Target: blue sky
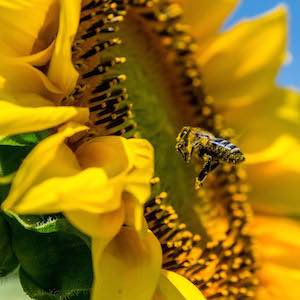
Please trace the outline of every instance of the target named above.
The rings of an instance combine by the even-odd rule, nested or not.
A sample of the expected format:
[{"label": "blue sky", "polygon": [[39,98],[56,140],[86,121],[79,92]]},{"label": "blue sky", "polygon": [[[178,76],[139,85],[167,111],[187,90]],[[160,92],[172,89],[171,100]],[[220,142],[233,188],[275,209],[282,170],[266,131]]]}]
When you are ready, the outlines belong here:
[{"label": "blue sky", "polygon": [[261,14],[266,11],[271,9],[280,4],[284,4],[288,8],[289,14],[289,51],[292,56],[292,61],[287,65],[283,67],[279,75],[278,80],[279,85],[291,86],[295,86],[299,91],[300,87],[300,0],[288,0],[284,1],[274,0],[241,0],[241,4],[236,11],[229,20],[226,25],[227,28],[232,25],[238,21],[242,18],[247,17],[252,17],[258,14]]}]

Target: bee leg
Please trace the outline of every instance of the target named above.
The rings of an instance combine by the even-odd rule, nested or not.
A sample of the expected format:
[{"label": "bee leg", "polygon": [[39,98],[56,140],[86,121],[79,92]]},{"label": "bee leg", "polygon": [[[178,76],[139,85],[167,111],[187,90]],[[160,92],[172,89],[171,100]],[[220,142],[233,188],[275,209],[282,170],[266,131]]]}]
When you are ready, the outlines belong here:
[{"label": "bee leg", "polygon": [[199,189],[205,179],[207,175],[210,171],[212,166],[213,161],[211,157],[210,156],[206,156],[205,160],[206,160],[204,164],[202,169],[196,179],[195,186],[196,189]]},{"label": "bee leg", "polygon": [[219,162],[218,161],[214,161],[214,163],[213,161],[210,167],[210,171],[212,171],[216,169],[219,165]]}]

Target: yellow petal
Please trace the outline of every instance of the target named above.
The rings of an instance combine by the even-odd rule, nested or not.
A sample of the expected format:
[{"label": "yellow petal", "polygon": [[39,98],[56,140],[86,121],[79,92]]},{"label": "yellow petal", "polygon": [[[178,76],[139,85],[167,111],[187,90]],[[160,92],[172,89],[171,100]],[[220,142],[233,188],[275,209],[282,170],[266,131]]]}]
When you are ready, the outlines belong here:
[{"label": "yellow petal", "polygon": [[[36,184],[24,194],[22,198],[18,202],[14,204],[14,211],[20,214],[44,214],[83,210],[84,211],[92,213],[99,213],[108,212],[114,210],[120,206],[121,197],[113,197],[113,188],[109,186],[105,172],[101,169],[91,168],[80,172],[72,176],[58,177],[49,178],[38,184]],[[58,162],[53,162],[53,167],[59,168]]]},{"label": "yellow petal", "polygon": [[288,135],[280,137],[268,148],[260,152],[251,154],[246,156],[247,169],[248,171],[251,188],[250,199],[257,211],[271,213],[279,215],[288,215],[299,216],[300,212],[299,195],[300,190],[299,186],[300,178],[300,160],[299,156],[300,148],[300,144],[298,140]]},{"label": "yellow petal", "polygon": [[112,136],[94,138],[77,149],[76,154],[82,168],[86,168],[94,166],[104,168],[109,178],[122,181],[122,185],[124,189],[123,198],[126,203],[126,213],[125,224],[135,227],[138,232],[142,229],[143,211],[143,206],[150,195],[151,190],[150,181],[153,175],[153,166],[154,162],[153,153],[153,149],[151,145],[148,141],[140,139],[126,139],[122,137]]},{"label": "yellow petal", "polygon": [[[0,47],[4,52],[3,56],[6,55],[11,58],[14,63],[21,62],[39,66],[45,64],[51,59],[48,71],[48,77],[53,84],[63,93],[62,97],[70,94],[74,87],[79,76],[72,63],[72,54],[71,49],[78,26],[81,6],[81,1],[55,0],[47,0],[43,1],[39,0],[27,1],[18,0],[13,4],[5,0],[1,0],[0,5],[0,21],[6,29],[1,31],[3,36],[0,35]],[[28,77],[26,82],[33,82]],[[22,79],[26,78],[23,75]],[[57,35],[56,39],[53,38]]]},{"label": "yellow petal", "polygon": [[289,134],[299,139],[300,139],[300,94],[296,90],[290,89],[274,88],[261,100],[251,104],[240,106],[232,106],[225,111],[225,117],[230,127],[234,128],[239,138],[239,146],[247,153],[251,153],[260,151],[271,145],[280,135]]},{"label": "yellow petal", "polygon": [[[298,300],[300,297],[300,273],[299,269],[292,269],[276,265],[271,263],[265,262],[258,273],[260,284],[258,288],[257,294],[255,299],[260,300]],[[299,252],[298,255],[295,260],[299,257]]]},{"label": "yellow petal", "polygon": [[294,137],[286,134],[284,135],[280,135],[274,142],[271,146],[259,152],[249,153],[247,156],[247,164],[252,165],[263,163],[274,163],[278,168],[283,168],[296,171],[300,173],[299,166],[300,168],[300,158],[298,154],[300,149],[300,145],[299,141]]},{"label": "yellow petal", "polygon": [[103,168],[106,172],[109,178],[113,178],[122,174],[126,174],[132,167],[132,159],[130,158],[133,154],[129,151],[127,151],[126,145],[127,141],[125,138],[117,136],[106,136],[95,138],[81,145],[76,151],[76,156],[82,168],[96,167]]},{"label": "yellow petal", "polygon": [[5,59],[0,57],[0,97],[3,98],[5,94],[9,94],[14,96],[20,94],[33,93],[48,99],[54,100],[63,98],[64,96],[63,92],[59,89],[39,70],[35,68],[30,65],[18,60],[12,59]]},{"label": "yellow petal", "polygon": [[52,42],[47,48],[37,53],[31,55],[23,56],[19,58],[14,58],[14,61],[18,62],[22,62],[33,65],[34,66],[42,66],[47,64],[51,57],[54,49],[55,42]]},{"label": "yellow petal", "polygon": [[73,225],[80,230],[93,238],[93,244],[98,250],[96,251],[103,253],[99,249],[105,247],[110,241],[119,231],[123,223],[124,219],[124,206],[120,202],[120,207],[116,210],[111,212],[99,214],[100,213],[94,213],[83,211],[68,211],[64,213],[64,214]]},{"label": "yellow petal", "polygon": [[159,285],[154,297],[152,300],[196,300],[194,299],[201,300],[205,300],[205,298],[196,286],[194,286],[191,282],[180,275],[170,271],[163,270],[159,281]]},{"label": "yellow petal", "polygon": [[[10,210],[14,211],[15,207],[21,204],[22,200],[33,187],[42,183],[48,179],[55,177],[64,177],[73,176],[79,173],[80,169],[75,156],[69,148],[64,143],[65,138],[72,136],[76,133],[87,129],[87,127],[73,123],[68,123],[61,131],[45,139],[35,147],[29,155],[25,159],[19,168],[13,182],[8,196],[2,205],[3,210]],[[41,199],[34,199],[34,201],[39,208]],[[47,192],[45,196],[47,198]]]},{"label": "yellow petal", "polygon": [[51,81],[55,83],[62,91],[63,89],[65,95],[70,94],[74,88],[79,75],[75,69],[72,62],[72,52],[71,48],[73,43],[74,38],[76,34],[79,23],[81,4],[81,0],[60,0],[60,10],[59,27],[58,34],[56,40],[55,47],[49,68],[48,75]]},{"label": "yellow petal", "polygon": [[[89,113],[87,108],[66,107],[49,106],[39,107],[25,107],[6,102],[7,101],[0,101],[0,135],[2,136],[11,135],[42,130],[55,127],[68,121],[71,120],[77,121],[82,123],[87,122]],[[35,97],[33,94],[29,99],[34,102]],[[38,103],[41,103],[40,98],[36,97]]]},{"label": "yellow petal", "polygon": [[202,41],[202,40],[215,34],[222,26],[228,16],[232,13],[239,2],[239,0],[220,0],[216,1],[204,0],[181,0],[184,10],[184,14],[186,23],[192,25],[192,31],[194,35]]},{"label": "yellow petal", "polygon": [[139,202],[135,197],[132,197],[132,195],[125,191],[122,196],[124,204],[125,204],[125,211],[124,224],[133,228],[142,235],[144,234],[143,229],[145,225],[144,220],[144,205]]},{"label": "yellow petal", "polygon": [[[122,202],[120,208],[114,211],[109,213],[99,214],[93,214],[80,211],[67,213],[68,218],[72,224],[80,229],[84,232],[92,237],[92,250],[93,262],[94,274],[98,274],[99,271],[98,266],[101,262],[102,256],[104,251],[106,247],[112,240],[120,231],[124,220],[125,212],[123,203]],[[95,286],[95,280],[94,283]]]},{"label": "yellow petal", "polygon": [[148,230],[143,239],[135,230],[128,227],[123,227],[117,236],[103,249],[102,242],[99,249],[95,243],[92,250],[94,269],[94,284],[93,288],[92,299],[97,300],[103,299],[126,300],[151,300],[153,296],[159,277],[160,273],[162,257],[160,245],[155,236]]},{"label": "yellow petal", "polygon": [[125,186],[126,192],[130,193],[134,197],[127,197],[130,198],[126,201],[127,209],[127,218],[125,219],[125,223],[133,227],[140,232],[143,225],[144,204],[150,196],[151,192],[151,188],[150,181],[153,176],[154,172],[154,153],[152,145],[148,141],[140,139],[129,139],[127,142],[128,153],[132,153],[133,165],[132,169],[129,172],[126,177],[126,181]]},{"label": "yellow petal", "polygon": [[228,103],[247,103],[255,101],[264,94],[272,85],[279,69],[285,58],[286,52],[287,24],[285,7],[279,7],[271,13],[253,20],[242,22],[229,31],[221,34],[203,51],[199,52],[198,58],[202,70],[204,85],[209,95],[213,96],[219,104],[228,106]]},{"label": "yellow petal", "polygon": [[122,137],[112,136],[94,138],[91,141],[84,144],[77,149],[76,154],[83,169],[84,168],[95,166],[104,168],[110,178],[126,174],[126,190],[142,203],[146,201],[150,194],[150,180],[153,175],[153,159],[153,149],[151,145],[148,141],[141,139],[126,139]]},{"label": "yellow petal", "polygon": [[296,237],[300,236],[300,223],[287,218],[260,216],[254,217],[251,231],[256,238],[257,250],[257,255],[262,264],[265,262],[273,263],[288,268],[294,268],[300,270],[300,260],[294,259],[300,255],[300,240]]},{"label": "yellow petal", "polygon": [[128,148],[127,153],[133,153],[133,167],[129,172],[126,178],[126,190],[129,192],[142,204],[149,198],[151,191],[150,181],[154,174],[154,151],[152,146],[147,140],[141,139],[128,139],[127,142],[127,146]]},{"label": "yellow petal", "polygon": [[57,31],[58,21],[59,5],[58,1],[52,0],[16,0],[12,1],[8,0],[0,0],[0,51],[1,55],[5,55],[13,57],[27,56],[38,52],[47,48],[53,40]]},{"label": "yellow petal", "polygon": [[54,103],[47,99],[37,94],[33,93],[17,93],[13,95],[8,93],[3,93],[1,97],[1,101],[5,101],[8,105],[13,104],[11,105],[16,105],[22,107],[32,108],[34,107],[38,108],[39,107],[54,106]]},{"label": "yellow petal", "polygon": [[284,120],[290,124],[296,125],[296,126],[300,127],[300,92],[293,89],[278,89],[278,93],[280,98],[281,98],[281,105],[277,108],[276,113],[277,117],[281,120]]}]

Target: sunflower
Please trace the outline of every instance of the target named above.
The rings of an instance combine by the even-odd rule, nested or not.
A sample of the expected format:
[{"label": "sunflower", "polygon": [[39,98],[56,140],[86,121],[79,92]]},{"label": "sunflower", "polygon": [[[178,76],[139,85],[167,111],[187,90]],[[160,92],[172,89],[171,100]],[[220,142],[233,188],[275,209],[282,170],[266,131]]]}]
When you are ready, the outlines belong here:
[{"label": "sunflower", "polygon": [[[18,170],[18,165],[5,171],[3,176],[17,170],[7,197],[2,206],[8,215],[2,216],[7,243],[5,247],[9,264],[4,265],[5,274],[19,264],[22,287],[30,297],[38,299],[88,299],[92,280],[91,251],[94,270],[93,299],[202,299],[202,294],[208,299],[249,299],[256,297],[257,267],[249,223],[252,213],[246,194],[248,190],[244,168],[225,164],[210,175],[202,189],[195,191],[193,181],[198,165],[186,166],[174,152],[174,140],[181,127],[187,124],[203,128],[216,136],[231,138],[232,131],[224,128],[220,111],[235,128],[230,113],[248,105],[255,105],[275,92],[274,79],[285,56],[285,11],[281,8],[259,19],[245,22],[224,33],[219,33],[219,29],[237,1],[212,2],[203,0],[197,2],[201,15],[196,19],[186,14],[184,18],[190,23],[199,43],[189,34],[189,28],[182,23],[182,8],[174,1],[133,0],[129,1],[105,0],[67,1],[34,1],[0,2],[3,25],[14,30],[13,34],[0,36],[4,46],[0,57],[2,67],[0,83],[3,109],[0,124],[0,134],[6,136],[49,129],[42,142],[39,137],[28,147],[28,134],[1,139],[4,147],[22,147],[23,158],[33,148]],[[155,176],[151,179],[151,161],[148,144],[144,139],[150,141],[155,150]],[[148,157],[146,168],[138,155]],[[34,12],[33,19],[27,20],[28,12]],[[97,203],[97,194],[104,198],[101,203]],[[187,12],[192,2],[184,2]],[[113,215],[123,210],[123,217]],[[236,128],[245,128],[241,121]],[[22,24],[28,22],[25,32]],[[56,147],[50,141],[59,141]],[[148,188],[151,181],[151,197]],[[144,208],[144,218],[140,218]],[[262,295],[259,287],[257,295]]]}]

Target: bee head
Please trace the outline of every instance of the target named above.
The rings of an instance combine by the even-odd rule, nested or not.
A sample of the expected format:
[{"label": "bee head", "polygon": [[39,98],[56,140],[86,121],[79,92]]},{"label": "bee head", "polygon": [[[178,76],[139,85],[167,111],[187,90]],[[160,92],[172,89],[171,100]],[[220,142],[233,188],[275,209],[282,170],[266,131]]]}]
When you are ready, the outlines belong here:
[{"label": "bee head", "polygon": [[177,142],[175,148],[176,146],[176,150],[183,156],[184,160],[189,161],[191,156],[191,152],[192,150],[190,146],[190,134],[192,130],[192,127],[188,126],[184,126],[179,133],[176,139]]}]

